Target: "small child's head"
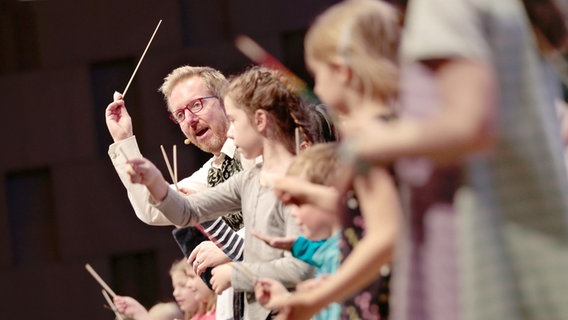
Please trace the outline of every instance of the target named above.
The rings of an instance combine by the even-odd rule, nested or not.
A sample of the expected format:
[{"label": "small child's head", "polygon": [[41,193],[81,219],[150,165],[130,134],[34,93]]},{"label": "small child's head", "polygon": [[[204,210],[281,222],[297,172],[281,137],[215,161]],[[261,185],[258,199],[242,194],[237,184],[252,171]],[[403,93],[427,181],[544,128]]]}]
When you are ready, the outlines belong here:
[{"label": "small child's head", "polygon": [[[287,175],[300,177],[311,183],[327,186],[329,186],[333,183],[339,164],[337,153],[338,144],[336,142],[316,144],[297,155],[287,170]],[[291,213],[296,219],[302,233],[307,238],[313,240],[318,240],[327,238],[333,233],[334,229],[337,225],[337,218],[334,214],[326,212],[312,205],[301,205],[293,209]]]},{"label": "small child's head", "polygon": [[183,319],[183,313],[179,306],[176,302],[160,302],[151,307],[148,311],[149,316],[153,320],[168,320]]},{"label": "small child's head", "polygon": [[319,97],[329,106],[343,113],[349,112],[341,99],[344,94],[341,89],[349,88],[357,93],[385,102],[389,102],[396,96],[398,88],[398,74],[397,59],[400,35],[400,19],[396,9],[383,1],[369,0],[351,0],[335,4],[318,16],[308,31],[305,38],[305,59],[308,67],[315,75],[315,90]]},{"label": "small child's head", "polygon": [[194,294],[187,285],[188,279],[191,274],[195,276],[193,269],[186,261],[185,258],[174,262],[170,269],[170,273],[173,289],[174,287],[173,295],[177,303],[186,316],[188,315],[193,316],[198,310],[199,304]]},{"label": "small child's head", "polygon": [[192,272],[187,274],[187,281],[186,285],[193,295],[193,298],[197,301],[198,305],[198,309],[196,313],[199,315],[205,314],[215,309],[216,305],[216,296],[215,292],[210,289],[201,277],[197,276],[191,267]]},{"label": "small child's head", "polygon": [[313,141],[312,135],[306,129],[309,123],[309,117],[308,112],[299,95],[295,92],[289,81],[281,72],[267,68],[255,66],[236,76],[231,78],[229,86],[224,96],[227,115],[231,123],[228,135],[235,140],[235,144],[239,147],[243,156],[250,159],[261,155],[263,151],[260,138],[264,137],[275,140],[284,145],[289,152],[296,154],[295,130],[297,126],[306,136],[309,141]]}]

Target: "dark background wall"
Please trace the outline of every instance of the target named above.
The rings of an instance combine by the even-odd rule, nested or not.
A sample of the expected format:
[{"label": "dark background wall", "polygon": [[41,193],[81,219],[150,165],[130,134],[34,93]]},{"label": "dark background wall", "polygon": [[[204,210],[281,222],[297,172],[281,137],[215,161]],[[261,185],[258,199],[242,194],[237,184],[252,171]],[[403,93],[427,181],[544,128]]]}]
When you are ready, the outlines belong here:
[{"label": "dark background wall", "polygon": [[157,89],[169,71],[183,64],[214,66],[228,75],[240,71],[252,63],[235,48],[233,42],[238,33],[250,36],[306,81],[311,82],[304,68],[302,46],[304,32],[315,15],[336,1],[328,0],[200,0],[54,0],[32,1],[0,0],[0,193],[0,319],[113,319],[112,313],[103,307],[104,301],[98,285],[83,267],[88,262],[118,294],[134,296],[147,306],[172,297],[168,270],[173,260],[181,255],[171,236],[171,227],[150,227],[137,220],[106,152],[111,140],[104,122],[104,110],[112,98],[113,90],[123,90],[158,21],[164,20],[126,96],[126,103],[134,122],[134,130],[143,154],[167,172],[159,148],[162,143],[169,151],[172,144],[177,144],[180,176],[185,176],[197,169],[208,157],[193,147],[185,147],[179,129],[169,121],[162,98]]}]

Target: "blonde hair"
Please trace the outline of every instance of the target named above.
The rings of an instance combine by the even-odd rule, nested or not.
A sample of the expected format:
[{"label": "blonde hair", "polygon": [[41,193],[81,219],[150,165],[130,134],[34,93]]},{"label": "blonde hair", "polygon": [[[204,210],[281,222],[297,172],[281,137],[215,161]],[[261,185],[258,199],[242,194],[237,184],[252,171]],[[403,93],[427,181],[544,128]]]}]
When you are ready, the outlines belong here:
[{"label": "blonde hair", "polygon": [[203,80],[211,95],[218,97],[222,103],[223,92],[228,84],[228,81],[222,73],[214,68],[203,66],[191,66],[185,65],[175,69],[166,76],[162,85],[158,91],[164,95],[164,99],[167,103],[174,87],[183,80],[193,77],[199,77]]},{"label": "blonde hair", "polygon": [[398,92],[398,61],[397,57],[400,39],[401,27],[400,16],[394,7],[382,1],[372,0],[351,0],[335,4],[318,16],[308,31],[305,38],[305,50],[306,62],[310,59],[329,63],[338,58],[342,59],[353,71],[353,78],[351,86],[364,94],[387,102],[394,99]]},{"label": "blonde hair", "polygon": [[[179,272],[183,273],[188,278],[191,274],[195,274],[192,267],[189,265],[185,259],[181,259],[173,262],[171,267],[170,268],[169,272],[170,276],[173,276],[173,274]],[[198,312],[184,312],[183,318],[184,320],[188,320],[192,318]]]},{"label": "blonde hair", "polygon": [[230,83],[227,89],[225,96],[230,96],[235,103],[237,108],[242,109],[252,121],[254,115],[257,110],[265,110],[274,125],[269,126],[269,130],[267,134],[271,135],[283,143],[291,154],[296,154],[295,141],[295,129],[299,128],[301,132],[309,142],[314,141],[313,131],[309,127],[309,114],[307,108],[303,103],[300,97],[295,91],[289,80],[285,75],[278,71],[264,67],[253,66],[241,74],[231,78]]},{"label": "blonde hair", "polygon": [[181,310],[176,302],[160,302],[152,306],[148,311],[149,316],[153,320],[170,320],[179,319],[183,317],[183,311]]},{"label": "blonde hair", "polygon": [[[195,274],[193,269],[186,260],[182,259],[174,262],[170,270],[170,275],[176,272],[183,272],[186,277],[200,277]],[[216,305],[216,301],[217,295],[213,292],[210,296],[208,300],[204,302],[199,302],[199,306],[197,311],[189,316],[189,318],[187,316],[183,319],[188,319],[190,318],[195,315],[202,315],[215,309]],[[200,280],[203,281],[203,279]]]},{"label": "blonde hair", "polygon": [[182,272],[187,276],[194,273],[192,267],[187,263],[185,259],[178,259],[180,260],[175,260],[172,264],[169,271],[170,276],[174,274],[176,272]]},{"label": "blonde hair", "polygon": [[330,142],[316,144],[298,154],[290,165],[287,170],[287,175],[294,176],[302,176],[302,178],[311,183],[329,186],[333,183],[337,172],[339,168],[339,164],[337,152],[338,146],[338,142]]}]

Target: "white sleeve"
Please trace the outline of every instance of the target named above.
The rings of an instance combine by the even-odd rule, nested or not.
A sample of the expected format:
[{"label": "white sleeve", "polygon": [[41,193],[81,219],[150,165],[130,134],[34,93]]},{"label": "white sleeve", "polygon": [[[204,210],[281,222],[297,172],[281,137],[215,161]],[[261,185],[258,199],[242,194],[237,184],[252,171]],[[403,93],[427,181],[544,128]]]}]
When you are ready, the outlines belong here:
[{"label": "white sleeve", "polygon": [[[159,226],[170,225],[175,225],[170,221],[162,213],[148,202],[149,197],[149,193],[145,185],[137,184],[133,184],[126,172],[126,161],[124,155],[130,159],[135,158],[142,157],[135,136],[123,140],[110,145],[108,153],[118,175],[126,189],[129,199],[137,217],[146,224]],[[191,190],[200,191],[207,187],[206,179],[207,175],[206,165],[210,162],[208,162],[193,175],[180,181],[179,185]]]}]

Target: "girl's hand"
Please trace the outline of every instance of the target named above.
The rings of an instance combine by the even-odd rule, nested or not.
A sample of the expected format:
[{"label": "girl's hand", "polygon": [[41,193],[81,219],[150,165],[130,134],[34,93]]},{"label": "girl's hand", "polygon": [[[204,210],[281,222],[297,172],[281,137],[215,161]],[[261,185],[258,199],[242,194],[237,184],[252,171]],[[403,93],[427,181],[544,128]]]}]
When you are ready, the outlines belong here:
[{"label": "girl's hand", "polygon": [[161,202],[166,196],[169,189],[169,185],[164,178],[162,174],[156,166],[146,158],[135,158],[127,161],[128,166],[126,171],[129,176],[132,183],[145,185],[148,189],[154,201]]},{"label": "girl's hand", "polygon": [[216,267],[211,271],[212,276],[210,282],[215,293],[220,294],[225,290],[231,287],[231,280],[233,269],[232,263],[227,263]]},{"label": "girl's hand", "polygon": [[161,173],[153,163],[148,160],[144,158],[139,158],[137,159],[131,159],[127,161],[129,165],[127,169],[127,173],[130,177],[132,183],[142,184],[147,186],[152,184],[158,179],[164,179]]}]

